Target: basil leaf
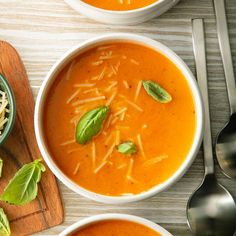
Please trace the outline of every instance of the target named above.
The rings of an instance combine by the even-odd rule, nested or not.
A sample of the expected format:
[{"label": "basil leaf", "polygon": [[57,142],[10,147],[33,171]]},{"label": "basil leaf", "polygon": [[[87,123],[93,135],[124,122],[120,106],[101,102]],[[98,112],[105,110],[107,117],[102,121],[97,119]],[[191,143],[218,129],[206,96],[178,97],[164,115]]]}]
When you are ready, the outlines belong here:
[{"label": "basil leaf", "polygon": [[0,157],[0,177],[2,177],[2,173],[3,165],[3,161]]},{"label": "basil leaf", "polygon": [[0,235],[3,236],[10,236],[11,233],[8,219],[2,208],[0,208]]},{"label": "basil leaf", "polygon": [[150,80],[146,80],[148,81],[143,81],[143,86],[147,93],[149,95],[155,100],[161,103],[167,103],[171,101],[172,99],[171,95],[163,88],[157,83]]},{"label": "basil leaf", "polygon": [[119,144],[117,148],[118,152],[128,155],[129,154],[135,154],[137,152],[137,148],[134,142],[130,141],[126,141],[124,142],[120,144]]},{"label": "basil leaf", "polygon": [[91,110],[84,115],[82,116],[77,125],[76,130],[76,141],[81,144],[85,144],[88,141],[94,136],[98,134],[102,128],[103,123],[106,118],[109,111],[109,108],[106,106],[101,106],[92,110]]},{"label": "basil leaf", "polygon": [[40,159],[38,159],[30,163],[23,165],[23,166],[15,175],[10,181],[7,186],[4,190],[3,194],[0,196],[0,200],[4,201],[11,204],[18,205],[23,205],[31,201],[36,198],[38,190],[38,188],[37,183],[40,181],[41,177],[41,172],[43,172],[46,170],[44,165],[42,164]]}]

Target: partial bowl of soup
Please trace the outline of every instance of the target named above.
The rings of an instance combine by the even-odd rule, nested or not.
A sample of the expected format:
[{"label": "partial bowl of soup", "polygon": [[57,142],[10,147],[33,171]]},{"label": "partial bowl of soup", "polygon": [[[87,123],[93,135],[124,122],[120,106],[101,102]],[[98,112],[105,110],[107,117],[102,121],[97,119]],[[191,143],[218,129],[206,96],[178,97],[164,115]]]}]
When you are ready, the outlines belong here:
[{"label": "partial bowl of soup", "polygon": [[184,62],[172,51],[161,43],[145,37],[132,34],[111,34],[89,40],[80,44],[68,52],[53,66],[43,83],[37,98],[35,113],[35,128],[37,141],[43,157],[54,174],[66,185],[77,193],[94,200],[107,203],[120,203],[136,201],[152,196],[166,189],[178,180],[187,170],[195,158],[202,140],[203,113],[201,97],[194,77]]},{"label": "partial bowl of soup", "polygon": [[143,218],[131,215],[123,214],[110,214],[104,214],[92,216],[82,220],[72,225],[62,232],[59,236],[89,236],[93,235],[100,236],[127,236],[131,235],[140,236],[173,236],[159,225],[152,222]]},{"label": "partial bowl of soup", "polygon": [[124,25],[132,25],[147,21],[162,14],[179,2],[179,0],[65,0],[71,7],[80,13],[85,15],[97,21],[109,24]]}]

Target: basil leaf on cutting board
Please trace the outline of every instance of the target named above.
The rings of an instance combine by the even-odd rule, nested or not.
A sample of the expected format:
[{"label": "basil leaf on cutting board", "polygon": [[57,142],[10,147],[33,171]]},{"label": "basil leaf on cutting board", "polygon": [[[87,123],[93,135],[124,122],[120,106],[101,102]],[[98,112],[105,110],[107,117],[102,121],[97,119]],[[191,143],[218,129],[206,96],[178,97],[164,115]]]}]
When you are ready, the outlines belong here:
[{"label": "basil leaf on cutting board", "polygon": [[149,95],[155,100],[161,103],[169,103],[172,99],[171,95],[163,88],[157,83],[150,80],[146,80],[148,81],[142,81],[143,86],[148,95]]},{"label": "basil leaf on cutting board", "polygon": [[109,107],[105,106],[100,106],[100,107],[93,109],[84,114],[79,121],[76,128],[76,141],[81,144],[85,144],[87,141],[91,140],[92,137],[98,134],[101,130],[102,129],[103,123],[107,116],[109,111]]},{"label": "basil leaf on cutting board", "polygon": [[9,222],[7,217],[3,209],[1,207],[0,210],[0,236],[10,236],[11,233],[10,228]]},{"label": "basil leaf on cutting board", "polygon": [[3,194],[0,196],[0,200],[4,201],[10,204],[19,205],[23,205],[35,199],[37,195],[38,191],[38,185],[37,185],[41,178],[41,173],[45,171],[45,166],[41,163],[41,159],[38,159],[22,166],[15,175],[10,181],[7,186],[4,190]]},{"label": "basil leaf on cutting board", "polygon": [[126,141],[122,143],[117,146],[117,151],[123,154],[127,155],[131,154],[135,154],[137,152],[137,148],[134,142],[130,141]]}]

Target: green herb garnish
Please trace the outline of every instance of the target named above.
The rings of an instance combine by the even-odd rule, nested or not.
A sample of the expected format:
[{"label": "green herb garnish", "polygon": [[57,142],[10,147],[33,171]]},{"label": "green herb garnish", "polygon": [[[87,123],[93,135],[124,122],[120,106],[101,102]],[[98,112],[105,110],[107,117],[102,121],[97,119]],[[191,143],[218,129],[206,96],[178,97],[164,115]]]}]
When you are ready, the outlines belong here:
[{"label": "green herb garnish", "polygon": [[132,141],[126,141],[122,143],[117,146],[118,153],[119,152],[123,154],[129,155],[130,154],[135,154],[137,152],[137,148],[134,142]]},{"label": "green herb garnish", "polygon": [[171,95],[163,88],[158,84],[157,83],[150,80],[146,80],[148,81],[142,81],[144,89],[145,89],[148,95],[149,95],[155,100],[161,103],[167,103],[171,101],[172,99]]},{"label": "green herb garnish", "polygon": [[8,219],[2,208],[0,208],[0,235],[3,236],[10,236],[11,233]]},{"label": "green herb garnish", "polygon": [[109,111],[109,107],[105,106],[101,106],[92,110],[91,110],[84,115],[82,116],[77,125],[76,130],[76,141],[81,144],[85,144],[88,141],[94,136],[98,134],[102,128],[103,123],[106,118]]},{"label": "green herb garnish", "polygon": [[18,205],[23,205],[31,201],[36,198],[38,190],[38,185],[36,184],[40,181],[41,177],[41,173],[45,171],[45,166],[41,163],[41,159],[38,159],[30,163],[23,165],[15,175],[10,181],[7,186],[4,190],[3,194],[0,196],[0,200],[4,201],[11,204]]}]

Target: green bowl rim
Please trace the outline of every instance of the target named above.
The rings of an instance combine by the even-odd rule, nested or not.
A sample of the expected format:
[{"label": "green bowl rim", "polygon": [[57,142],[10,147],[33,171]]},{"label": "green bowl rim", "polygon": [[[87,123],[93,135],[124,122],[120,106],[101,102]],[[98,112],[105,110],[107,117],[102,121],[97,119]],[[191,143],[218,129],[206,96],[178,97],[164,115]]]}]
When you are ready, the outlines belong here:
[{"label": "green bowl rim", "polygon": [[2,135],[0,135],[0,145],[7,139],[13,127],[15,121],[16,111],[16,106],[15,97],[11,87],[10,86],[7,80],[4,76],[4,75],[0,73],[0,88],[2,88],[7,94],[9,101],[9,111],[10,111],[9,115],[9,119],[3,131]]}]

